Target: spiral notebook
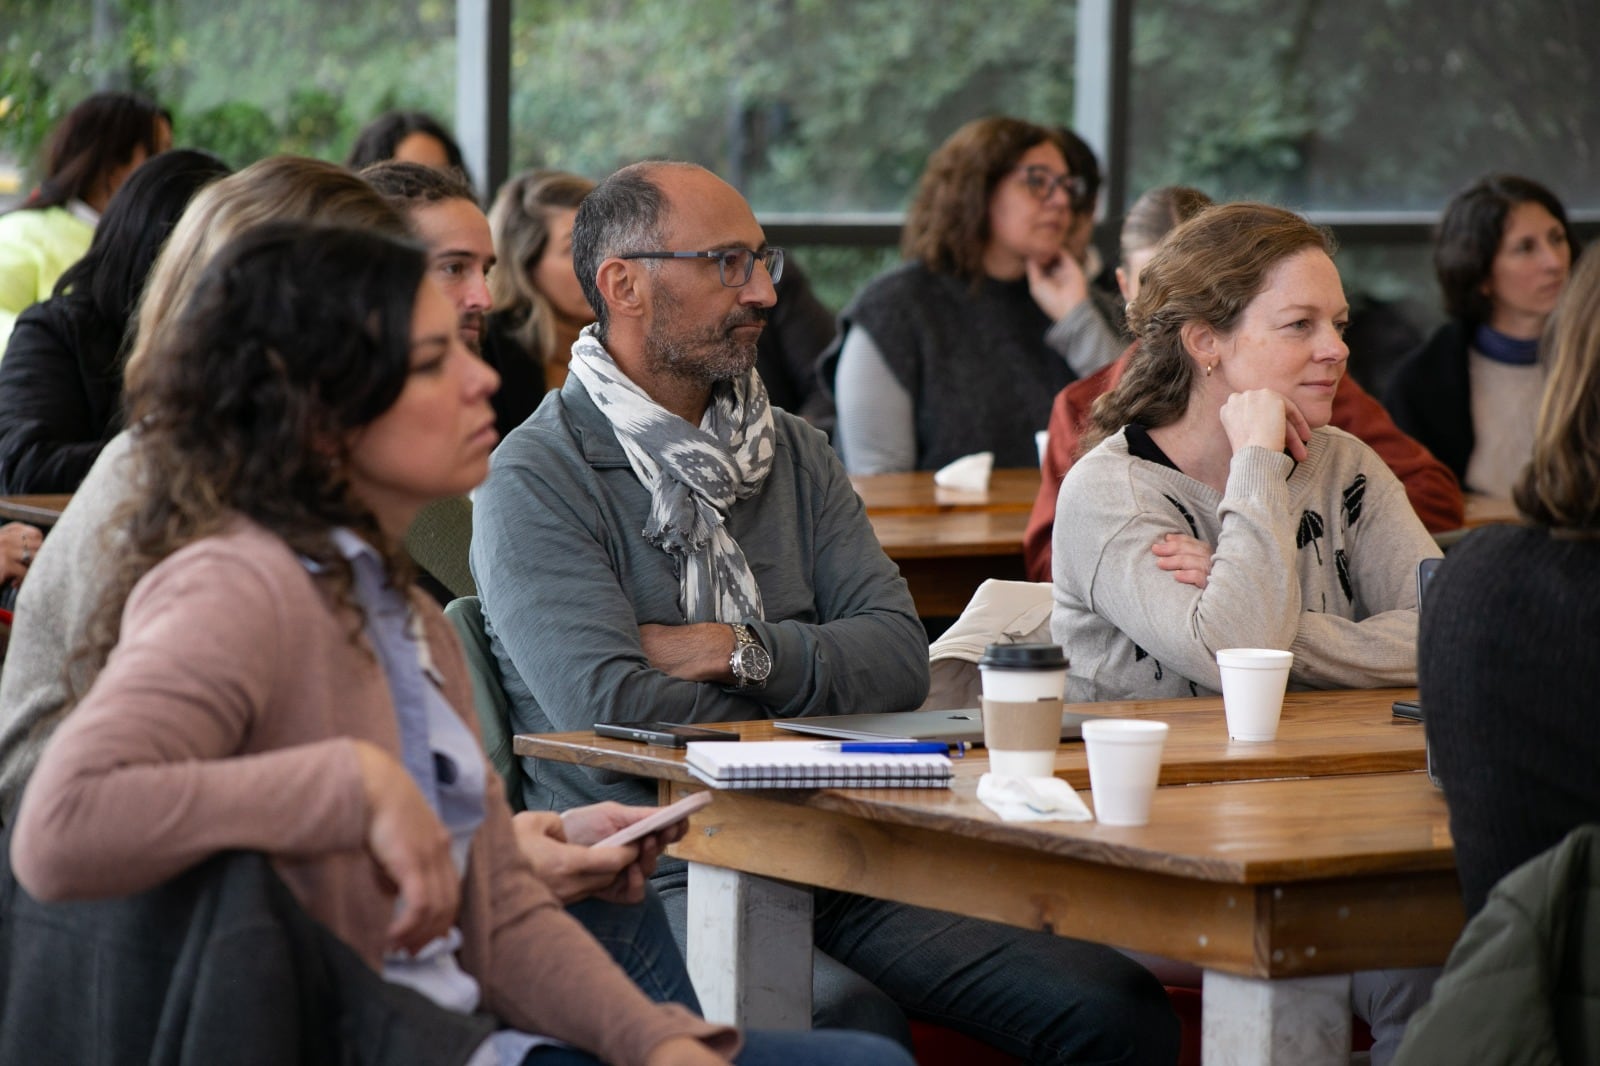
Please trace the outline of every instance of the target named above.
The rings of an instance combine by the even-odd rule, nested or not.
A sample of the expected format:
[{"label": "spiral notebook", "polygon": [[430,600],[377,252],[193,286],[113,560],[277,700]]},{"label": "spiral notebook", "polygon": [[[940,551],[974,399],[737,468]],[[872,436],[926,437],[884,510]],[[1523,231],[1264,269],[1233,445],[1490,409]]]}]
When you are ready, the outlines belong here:
[{"label": "spiral notebook", "polygon": [[944,754],[890,754],[829,751],[810,742],[790,741],[748,741],[738,744],[691,742],[687,745],[686,764],[697,777],[712,787],[734,789],[854,787],[904,787],[949,788],[953,771],[950,759]]}]

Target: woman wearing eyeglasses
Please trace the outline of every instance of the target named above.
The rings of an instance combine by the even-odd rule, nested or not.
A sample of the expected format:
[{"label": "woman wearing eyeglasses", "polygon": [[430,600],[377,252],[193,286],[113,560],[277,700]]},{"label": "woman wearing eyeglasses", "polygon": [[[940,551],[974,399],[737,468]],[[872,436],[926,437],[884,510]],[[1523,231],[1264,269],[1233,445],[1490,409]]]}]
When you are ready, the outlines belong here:
[{"label": "woman wearing eyeglasses", "polygon": [[993,451],[998,467],[1032,466],[1038,461],[1035,433],[1046,428],[1052,397],[1065,385],[1115,358],[1121,345],[1089,300],[1087,281],[1079,264],[1062,250],[1080,180],[1070,173],[1058,132],[1014,118],[991,117],[966,124],[933,154],[921,179],[901,237],[906,262],[870,283],[841,315],[834,380],[838,407],[837,444],[851,474],[937,468],[970,452]]}]

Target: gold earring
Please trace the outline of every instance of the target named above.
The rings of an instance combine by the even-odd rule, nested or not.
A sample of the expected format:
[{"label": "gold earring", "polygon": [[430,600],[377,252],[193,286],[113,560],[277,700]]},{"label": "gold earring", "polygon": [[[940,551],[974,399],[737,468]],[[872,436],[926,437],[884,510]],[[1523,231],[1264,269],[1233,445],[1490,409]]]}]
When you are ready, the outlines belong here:
[{"label": "gold earring", "polygon": [[1210,377],[1218,364],[1219,361],[1213,361],[1213,363],[1206,366],[1205,371],[1205,376]]}]

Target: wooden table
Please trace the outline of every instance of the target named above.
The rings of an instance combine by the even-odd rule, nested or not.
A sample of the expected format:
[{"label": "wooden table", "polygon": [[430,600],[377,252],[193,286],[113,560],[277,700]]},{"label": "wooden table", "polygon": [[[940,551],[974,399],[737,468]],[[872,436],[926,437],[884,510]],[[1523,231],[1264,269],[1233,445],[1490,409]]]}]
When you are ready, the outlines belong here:
[{"label": "wooden table", "polygon": [[1509,499],[1487,496],[1479,493],[1467,492],[1464,496],[1464,514],[1463,529],[1471,529],[1490,524],[1519,522],[1521,518],[1514,503]]},{"label": "wooden table", "polygon": [[[809,1020],[810,893],[797,885],[836,888],[1164,955],[1203,967],[1206,1060],[1299,1063],[1344,1062],[1349,1050],[1348,973],[1362,969],[1440,964],[1461,928],[1462,914],[1444,803],[1424,774],[1421,727],[1392,720],[1387,705],[1406,689],[1379,692],[1290,694],[1277,740],[1263,745],[1227,742],[1218,700],[1138,701],[1075,708],[1159,718],[1172,724],[1162,782],[1224,781],[1160,788],[1149,827],[1122,830],[1091,823],[1003,824],[974,798],[987,761],[980,753],[959,761],[952,790],[876,789],[720,793],[673,852],[690,862],[690,967],[708,1016],[766,1026],[803,1027]],[[665,800],[699,788],[676,751],[575,734],[516,737],[516,752],[658,778]],[[1086,787],[1081,745],[1065,745],[1057,760],[1057,774]],[[756,740],[776,734],[764,721],[724,725]]]},{"label": "wooden table", "polygon": [[689,862],[689,966],[708,1017],[776,1026],[804,1027],[809,1017],[809,961],[812,897],[801,885],[845,890],[1161,955],[1203,967],[1203,1061],[1342,1065],[1349,1055],[1349,973],[1365,969],[1442,964],[1463,922],[1444,801],[1421,772],[1213,784],[1159,789],[1147,828],[1117,830],[1092,823],[1006,824],[975,800],[975,779],[960,777],[950,791],[908,789],[721,793],[674,851]]},{"label": "wooden table", "polygon": [[1026,513],[990,513],[959,511],[927,515],[896,514],[867,516],[886,554],[898,565],[909,586],[920,617],[957,617],[970,601],[978,586],[986,579],[1026,580],[1021,540],[1029,517]]},{"label": "wooden table", "polygon": [[878,539],[907,581],[921,617],[953,617],[960,614],[984,579],[1025,580],[1021,542],[1041,479],[1037,468],[995,470],[985,493],[946,489],[935,485],[930,471],[858,476],[851,480],[863,501]]},{"label": "wooden table", "polygon": [[1457,529],[1444,531],[1434,534],[1434,539],[1441,549],[1448,549],[1475,529],[1486,525],[1521,522],[1521,518],[1512,500],[1467,491],[1464,495],[1464,517],[1462,526]]},{"label": "wooden table", "polygon": [[45,529],[52,527],[71,499],[71,494],[41,494],[0,496],[0,521],[20,521]]},{"label": "wooden table", "polygon": [[932,472],[922,471],[854,476],[851,481],[870,515],[924,515],[956,512],[1013,513],[1027,514],[1031,512],[1040,487],[1041,476],[1038,468],[994,469],[986,491],[978,492],[944,488],[934,484]]},{"label": "wooden table", "polygon": [[[1148,718],[1168,722],[1170,731],[1163,754],[1160,784],[1173,785],[1288,777],[1385,773],[1424,770],[1426,758],[1422,724],[1391,715],[1393,700],[1415,698],[1415,688],[1287,693],[1277,738],[1264,744],[1228,741],[1220,697],[1166,700],[1136,700],[1070,705],[1070,710],[1116,717]],[[515,753],[651,777],[663,783],[662,799],[669,784],[692,784],[697,781],[683,764],[684,751],[576,732],[517,735],[513,743]],[[1068,742],[1059,747],[1054,772],[1078,789],[1089,787],[1087,765],[1083,744]],[[714,724],[751,740],[792,739],[798,735],[776,729],[770,721]],[[977,748],[955,762],[957,777],[975,780],[989,769],[985,749]]]}]

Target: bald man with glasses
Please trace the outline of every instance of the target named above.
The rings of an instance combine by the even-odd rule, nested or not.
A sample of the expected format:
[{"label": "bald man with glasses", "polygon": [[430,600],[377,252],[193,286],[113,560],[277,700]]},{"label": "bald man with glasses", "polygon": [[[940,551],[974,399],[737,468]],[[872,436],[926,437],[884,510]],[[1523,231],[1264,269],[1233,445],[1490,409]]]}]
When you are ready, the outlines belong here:
[{"label": "bald man with glasses", "polygon": [[[475,499],[472,564],[516,732],[582,731],[601,721],[698,723],[907,709],[920,704],[929,685],[926,638],[904,581],[877,542],[849,479],[821,433],[770,404],[753,364],[784,264],[739,193],[707,171],[684,164],[645,162],[602,181],[579,208],[573,234],[575,269],[598,319],[575,343],[568,382],[503,442]],[[939,1021],[1033,1062],[1171,1063],[1176,1057],[1178,1027],[1157,981],[1141,967],[1108,948],[840,892],[815,891],[814,1020],[818,1026],[872,1029],[908,1042],[907,1016]],[[652,802],[654,783],[574,766],[523,760],[523,794],[529,808],[558,810],[599,801]],[[686,868],[667,859],[653,878],[682,943],[686,908]]]}]

